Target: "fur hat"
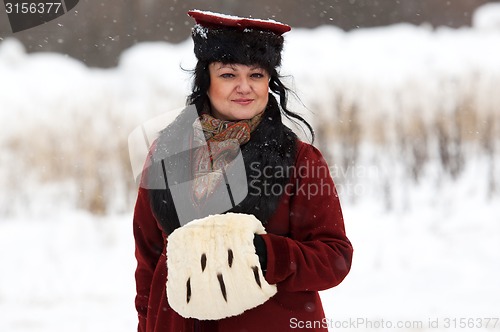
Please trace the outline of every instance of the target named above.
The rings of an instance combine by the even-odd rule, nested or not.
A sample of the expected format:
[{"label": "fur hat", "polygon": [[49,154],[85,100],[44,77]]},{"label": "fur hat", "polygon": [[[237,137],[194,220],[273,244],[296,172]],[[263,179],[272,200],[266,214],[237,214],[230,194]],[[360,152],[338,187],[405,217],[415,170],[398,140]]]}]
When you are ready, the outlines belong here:
[{"label": "fur hat", "polygon": [[290,30],[290,26],[271,20],[263,20],[244,18],[213,13],[204,11],[193,10],[188,12],[189,16],[193,17],[197,23],[192,30],[192,36],[194,43],[194,52],[198,60],[210,63],[219,61],[225,63],[236,63],[248,65],[258,65],[269,71],[280,66],[284,39],[282,34]]}]

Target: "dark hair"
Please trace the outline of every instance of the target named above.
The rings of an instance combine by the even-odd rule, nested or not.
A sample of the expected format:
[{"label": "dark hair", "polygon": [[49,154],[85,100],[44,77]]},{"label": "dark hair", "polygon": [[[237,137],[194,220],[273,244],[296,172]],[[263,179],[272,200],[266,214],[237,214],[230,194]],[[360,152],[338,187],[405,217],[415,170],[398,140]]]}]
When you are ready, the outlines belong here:
[{"label": "dark hair", "polygon": [[[198,110],[202,110],[204,105],[209,101],[207,93],[210,86],[210,77],[208,68],[209,62],[205,61],[198,61],[193,73],[193,78],[192,93],[187,98],[187,105],[194,104]],[[280,79],[280,76],[275,68],[270,69],[264,68],[270,75],[269,87],[271,91],[279,96],[279,102],[282,112],[287,118],[295,123],[300,122],[306,126],[310,133],[312,142],[314,142],[315,135],[312,126],[301,116],[291,111],[287,108],[288,98],[288,94],[291,93],[295,95],[295,93],[283,84]]]}]

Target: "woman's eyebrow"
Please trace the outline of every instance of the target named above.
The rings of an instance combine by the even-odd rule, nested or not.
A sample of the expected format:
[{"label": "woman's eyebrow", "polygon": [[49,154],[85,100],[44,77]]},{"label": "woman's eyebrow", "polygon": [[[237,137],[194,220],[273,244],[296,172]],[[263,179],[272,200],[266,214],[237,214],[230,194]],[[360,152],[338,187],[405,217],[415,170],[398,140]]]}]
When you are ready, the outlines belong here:
[{"label": "woman's eyebrow", "polygon": [[235,71],[236,71],[236,68],[233,66],[229,64],[223,64],[218,67],[220,68],[217,68],[217,70],[226,69],[226,68],[231,69]]}]

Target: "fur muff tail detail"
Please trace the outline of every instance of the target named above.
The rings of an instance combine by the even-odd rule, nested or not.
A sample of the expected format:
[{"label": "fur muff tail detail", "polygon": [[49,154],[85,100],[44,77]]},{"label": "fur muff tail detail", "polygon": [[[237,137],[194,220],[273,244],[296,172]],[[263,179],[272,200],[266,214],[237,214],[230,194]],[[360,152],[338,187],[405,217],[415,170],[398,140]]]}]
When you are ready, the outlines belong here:
[{"label": "fur muff tail detail", "polygon": [[185,318],[193,318],[205,320],[216,320],[238,315],[245,311],[263,304],[277,292],[276,285],[269,285],[263,275],[253,242],[254,234],[266,234],[264,228],[259,220],[252,215],[233,213],[214,215],[193,221],[182,227],[177,229],[168,237],[167,252],[167,266],[168,272],[167,285],[167,297],[170,307]]}]

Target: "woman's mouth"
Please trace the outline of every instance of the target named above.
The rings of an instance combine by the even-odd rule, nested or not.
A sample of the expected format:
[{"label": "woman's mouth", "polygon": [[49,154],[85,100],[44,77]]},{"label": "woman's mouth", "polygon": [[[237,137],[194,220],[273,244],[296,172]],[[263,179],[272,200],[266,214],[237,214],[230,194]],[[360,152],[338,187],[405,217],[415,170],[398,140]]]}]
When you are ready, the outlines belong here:
[{"label": "woman's mouth", "polygon": [[251,104],[250,103],[254,100],[252,99],[233,99],[235,100],[231,100],[236,103],[244,106],[245,105]]}]

